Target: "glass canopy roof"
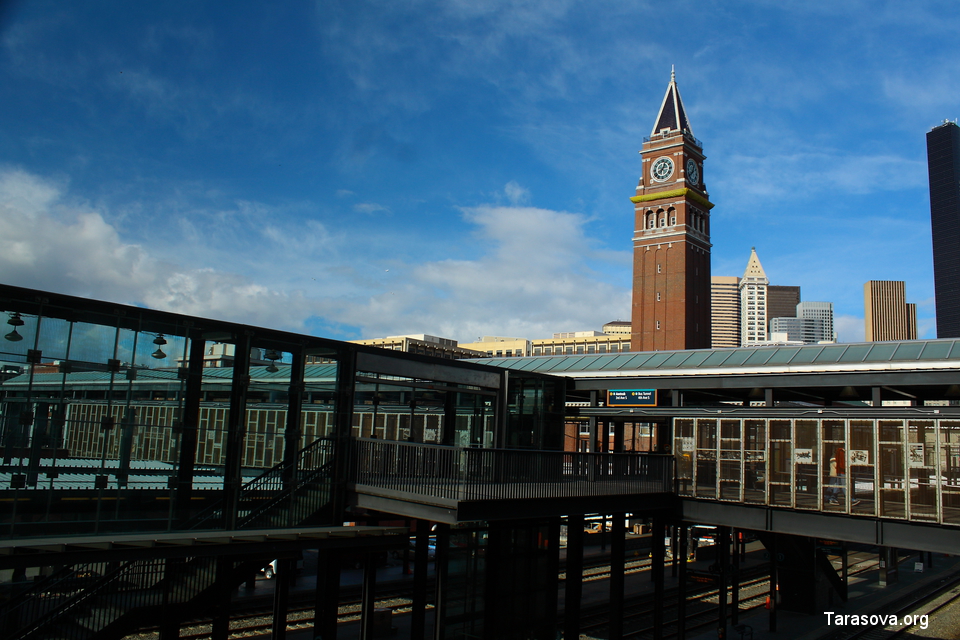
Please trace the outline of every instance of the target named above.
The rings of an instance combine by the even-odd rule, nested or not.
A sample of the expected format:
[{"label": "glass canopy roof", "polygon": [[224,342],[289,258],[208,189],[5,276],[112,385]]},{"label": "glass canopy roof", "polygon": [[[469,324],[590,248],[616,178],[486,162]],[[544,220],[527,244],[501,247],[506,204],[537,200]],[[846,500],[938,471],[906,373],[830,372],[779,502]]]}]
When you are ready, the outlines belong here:
[{"label": "glass canopy roof", "polygon": [[579,354],[573,355],[496,358],[485,358],[476,362],[510,369],[557,374],[568,372],[594,372],[650,370],[703,369],[742,367],[748,368],[779,367],[795,365],[870,364],[889,362],[927,362],[957,360],[960,367],[960,340],[946,339],[848,344],[829,344],[794,346],[773,346],[727,349],[646,352],[619,354]]}]

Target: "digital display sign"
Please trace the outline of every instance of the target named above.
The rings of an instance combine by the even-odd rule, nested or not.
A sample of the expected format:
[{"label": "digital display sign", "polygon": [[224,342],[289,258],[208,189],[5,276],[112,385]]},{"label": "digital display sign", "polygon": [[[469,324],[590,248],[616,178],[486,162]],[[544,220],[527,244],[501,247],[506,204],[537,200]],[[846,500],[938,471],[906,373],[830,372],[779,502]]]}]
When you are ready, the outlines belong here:
[{"label": "digital display sign", "polygon": [[657,406],[656,389],[637,389],[635,390],[608,390],[607,397],[607,406],[614,407],[652,407]]}]

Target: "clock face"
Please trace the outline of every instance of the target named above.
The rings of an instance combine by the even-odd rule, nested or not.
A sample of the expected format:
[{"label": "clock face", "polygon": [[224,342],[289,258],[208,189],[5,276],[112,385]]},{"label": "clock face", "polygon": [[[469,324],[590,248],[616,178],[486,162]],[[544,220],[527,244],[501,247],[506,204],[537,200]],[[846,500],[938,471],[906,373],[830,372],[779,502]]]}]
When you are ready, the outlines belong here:
[{"label": "clock face", "polygon": [[695,161],[689,158],[686,165],[686,178],[693,184],[699,184],[699,170],[697,165]]},{"label": "clock face", "polygon": [[665,181],[674,173],[674,165],[672,160],[666,157],[661,157],[656,160],[651,167],[651,175],[654,180],[659,181]]}]

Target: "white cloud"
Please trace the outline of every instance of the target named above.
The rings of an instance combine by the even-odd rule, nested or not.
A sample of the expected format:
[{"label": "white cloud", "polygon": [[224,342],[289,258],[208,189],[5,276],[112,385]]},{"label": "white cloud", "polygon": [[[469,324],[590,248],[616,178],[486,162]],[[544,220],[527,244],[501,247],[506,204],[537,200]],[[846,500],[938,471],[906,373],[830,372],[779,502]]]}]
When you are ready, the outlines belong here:
[{"label": "white cloud", "polygon": [[375,203],[358,203],[353,206],[353,210],[357,212],[370,215],[382,212],[389,213],[390,209],[386,206]]},{"label": "white cloud", "polygon": [[838,336],[838,342],[849,343],[863,342],[865,339],[865,322],[863,317],[858,317],[847,315],[842,315],[835,317],[834,322],[835,330]]},{"label": "white cloud", "polygon": [[511,181],[505,185],[504,192],[509,202],[513,205],[525,204],[529,201],[530,191],[522,187],[515,181]]},{"label": "white cloud", "polygon": [[[147,247],[125,239],[106,212],[72,203],[63,186],[17,169],[0,170],[0,281],[9,284],[263,326],[303,331],[310,326],[346,326],[366,337],[425,332],[468,341],[482,334],[511,334],[540,338],[560,330],[597,329],[604,322],[629,315],[630,291],[605,281],[599,270],[612,264],[619,270],[627,260],[621,253],[605,250],[587,236],[587,218],[579,214],[527,207],[481,206],[462,210],[463,219],[474,228],[473,241],[483,247],[476,259],[452,258],[407,264],[395,256],[396,237],[387,233],[333,234],[320,222],[279,220],[275,211],[260,203],[238,202],[233,209],[205,213],[223,232],[211,233],[202,216],[194,213],[167,222],[181,233],[181,247],[159,240]],[[459,243],[472,240],[465,238],[451,242],[448,254],[457,256]],[[430,243],[430,237],[416,236],[411,242]]]}]

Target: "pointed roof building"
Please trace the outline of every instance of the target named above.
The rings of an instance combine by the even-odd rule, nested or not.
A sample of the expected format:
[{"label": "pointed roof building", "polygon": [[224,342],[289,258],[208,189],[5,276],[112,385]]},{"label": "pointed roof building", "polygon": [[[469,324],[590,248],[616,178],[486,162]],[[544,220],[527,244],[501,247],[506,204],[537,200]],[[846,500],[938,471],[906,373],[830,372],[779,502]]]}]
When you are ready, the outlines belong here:
[{"label": "pointed roof building", "polygon": [[757,255],[755,248],[751,248],[751,254],[740,285],[741,319],[741,346],[750,346],[768,341],[767,295],[768,279]]},{"label": "pointed roof building", "polygon": [[651,135],[659,134],[665,131],[678,131],[685,132],[692,136],[694,135],[687,118],[681,97],[675,79],[675,70],[671,68],[671,79],[666,92]]},{"label": "pointed roof building", "polygon": [[763,280],[764,284],[769,284],[766,274],[759,260],[758,256],[754,247],[752,247],[750,257],[742,279],[754,278],[757,281]]},{"label": "pointed roof building", "polygon": [[710,234],[710,211],[713,207],[704,184],[704,156],[701,142],[693,136],[673,73],[650,136],[644,139],[641,154],[641,175],[632,201],[634,205],[634,267],[631,327],[631,348],[638,351],[710,348],[711,343]]}]

